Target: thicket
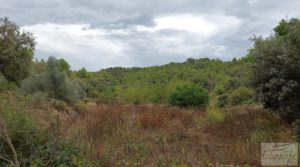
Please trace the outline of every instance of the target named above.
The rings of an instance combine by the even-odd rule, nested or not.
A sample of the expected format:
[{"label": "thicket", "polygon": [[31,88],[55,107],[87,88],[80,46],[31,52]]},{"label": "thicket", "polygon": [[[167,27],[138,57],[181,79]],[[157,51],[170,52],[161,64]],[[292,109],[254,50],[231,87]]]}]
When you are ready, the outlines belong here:
[{"label": "thicket", "polygon": [[12,91],[13,92],[0,93],[0,166],[83,166],[84,160],[80,154],[80,150],[71,143],[61,138],[58,132],[58,125],[55,121],[52,126],[48,128],[40,128],[32,116],[28,111],[28,101],[19,93]]},{"label": "thicket", "polygon": [[57,60],[53,57],[49,57],[47,64],[46,72],[44,72],[37,74],[33,74],[28,78],[22,81],[22,85],[21,86],[23,91],[27,94],[32,94],[38,92],[43,92],[47,93],[49,97],[66,101],[70,103],[75,103],[76,101],[85,97],[85,92],[83,86],[83,85],[80,81],[74,80],[70,80],[67,75],[66,73],[60,65],[60,61]]},{"label": "thicket", "polygon": [[274,29],[274,34],[266,38],[258,37],[253,39],[255,43],[254,47],[250,50],[250,54],[254,57],[253,73],[252,84],[256,91],[257,96],[264,105],[265,107],[277,112],[286,120],[291,123],[295,120],[300,118],[299,110],[300,108],[300,57],[300,19],[291,19],[289,20],[282,20]]},{"label": "thicket", "polygon": [[225,95],[229,96],[235,90],[241,87],[245,87],[249,88],[249,83],[251,71],[252,58],[248,56],[237,60],[225,62],[220,60],[211,60],[206,58],[194,59],[190,58],[186,62],[180,63],[171,63],[166,65],[142,68],[122,68],[120,67],[105,69],[98,72],[88,72],[83,69],[80,70],[75,74],[79,77],[86,83],[86,87],[87,97],[94,99],[98,99],[98,103],[130,103],[134,104],[145,103],[156,103],[161,104],[168,103],[171,93],[175,91],[178,86],[197,84],[207,90],[211,94],[215,94],[219,96]]}]

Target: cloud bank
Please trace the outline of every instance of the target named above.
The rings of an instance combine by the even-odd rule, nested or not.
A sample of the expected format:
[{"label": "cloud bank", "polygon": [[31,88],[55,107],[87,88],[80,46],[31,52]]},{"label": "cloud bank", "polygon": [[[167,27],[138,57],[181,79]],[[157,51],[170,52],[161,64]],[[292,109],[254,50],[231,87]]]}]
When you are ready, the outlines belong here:
[{"label": "cloud bank", "polygon": [[224,60],[228,60],[246,55],[252,44],[249,39],[253,34],[265,36],[269,35],[276,24],[285,17],[300,17],[299,5],[300,1],[296,0],[281,1],[277,0],[267,0],[263,1],[253,0],[244,1],[236,0],[157,0],[150,1],[144,0],[91,0],[86,2],[78,0],[54,0],[50,1],[32,0],[25,1],[17,0],[0,0],[0,16],[7,16],[27,31],[33,32],[37,39],[36,57],[45,59],[49,56],[54,56],[65,59],[71,64],[73,69],[78,69],[82,67],[95,71],[109,67],[121,66],[126,67],[159,65],[171,62],[183,61],[189,57],[199,58],[203,57],[218,58]]}]

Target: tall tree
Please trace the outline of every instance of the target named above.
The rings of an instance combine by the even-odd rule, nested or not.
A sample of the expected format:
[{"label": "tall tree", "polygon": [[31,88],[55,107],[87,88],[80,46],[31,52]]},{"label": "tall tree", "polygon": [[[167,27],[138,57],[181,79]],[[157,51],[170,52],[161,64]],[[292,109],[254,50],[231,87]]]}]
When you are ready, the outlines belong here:
[{"label": "tall tree", "polygon": [[32,63],[33,56],[35,48],[35,43],[36,45],[35,39],[31,33],[20,30],[19,26],[14,23],[10,21],[6,18],[0,18],[0,70],[7,79],[11,81],[18,82],[27,77],[29,73],[30,68],[30,64]]},{"label": "tall tree", "polygon": [[274,28],[275,34],[265,39],[261,38],[254,38],[255,43],[254,47],[250,51],[250,55],[254,56],[255,60],[253,68],[253,85],[256,89],[259,99],[262,101],[266,108],[270,108],[274,111],[278,111],[280,115],[288,121],[292,122],[296,119],[300,118],[300,77],[300,20],[296,19],[292,19],[288,20],[282,20],[277,27]]}]

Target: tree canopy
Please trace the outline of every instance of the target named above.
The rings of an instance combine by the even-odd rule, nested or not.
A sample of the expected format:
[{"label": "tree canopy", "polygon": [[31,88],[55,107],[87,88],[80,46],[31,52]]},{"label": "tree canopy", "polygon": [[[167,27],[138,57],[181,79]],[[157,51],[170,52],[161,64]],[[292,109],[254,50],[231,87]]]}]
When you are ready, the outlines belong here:
[{"label": "tree canopy", "polygon": [[291,122],[300,117],[299,109],[300,109],[300,33],[300,20],[296,19],[291,19],[289,20],[282,20],[274,29],[275,34],[264,39],[260,37],[254,39],[255,43],[253,48],[250,51],[250,55],[254,56],[255,60],[253,67],[253,86],[255,87],[258,97],[263,103],[265,107],[273,110],[279,112],[282,117]]},{"label": "tree canopy", "polygon": [[28,76],[33,57],[35,46],[35,39],[32,34],[28,32],[22,31],[20,29],[16,24],[12,22],[7,18],[0,18],[0,70],[7,79],[11,81],[18,82],[27,77]]}]

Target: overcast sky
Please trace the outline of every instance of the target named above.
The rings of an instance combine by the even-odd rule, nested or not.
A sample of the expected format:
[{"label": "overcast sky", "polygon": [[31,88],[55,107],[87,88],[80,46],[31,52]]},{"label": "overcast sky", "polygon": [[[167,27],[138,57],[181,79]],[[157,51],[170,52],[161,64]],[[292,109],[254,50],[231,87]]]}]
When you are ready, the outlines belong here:
[{"label": "overcast sky", "polygon": [[36,49],[35,57],[47,59],[49,55],[66,59],[71,65],[74,70],[83,67],[95,71],[109,67],[121,66],[125,67],[161,65],[171,62],[180,62],[190,57],[196,58],[205,57],[229,60],[235,57],[241,57],[247,54],[247,50],[251,47],[252,43],[249,39],[253,34],[266,36],[272,33],[272,29],[283,18],[300,17],[300,0],[181,0],[0,0],[0,17],[7,16],[27,31],[33,32],[38,43]]}]

